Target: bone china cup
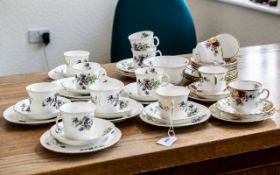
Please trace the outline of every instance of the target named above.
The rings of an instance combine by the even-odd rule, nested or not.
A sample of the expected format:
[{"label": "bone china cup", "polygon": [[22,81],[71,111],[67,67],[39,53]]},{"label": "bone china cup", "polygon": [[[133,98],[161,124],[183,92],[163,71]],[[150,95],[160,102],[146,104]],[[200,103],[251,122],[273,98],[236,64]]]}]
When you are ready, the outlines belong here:
[{"label": "bone china cup", "polygon": [[164,74],[163,70],[162,70],[158,68],[147,67],[143,68],[140,68],[135,70],[137,86],[138,88],[138,94],[141,96],[155,96],[155,90],[162,86],[166,86],[168,84],[169,78],[166,74]]},{"label": "bone china cup", "polygon": [[139,32],[134,33],[130,35],[129,35],[128,39],[129,39],[132,49],[138,51],[145,51],[149,48],[157,47],[159,44],[159,38],[153,35],[155,34],[151,31],[141,31]]},{"label": "bone china cup", "polygon": [[198,69],[198,70],[201,76],[200,81],[201,90],[204,92],[209,93],[216,93],[224,91],[226,88],[226,83],[225,76],[226,78],[227,69],[221,66],[203,66]]},{"label": "bone china cup", "polygon": [[229,84],[229,85],[231,96],[230,95],[231,101],[231,105],[238,111],[248,113],[254,112],[258,112],[260,111],[262,107],[260,104],[269,97],[269,90],[265,89],[262,88],[262,84],[258,82],[254,81],[244,80],[237,80],[230,83]]},{"label": "bone china cup", "polygon": [[66,68],[66,73],[69,74],[74,74],[73,65],[84,62],[88,62],[89,61],[89,57],[90,53],[88,51],[76,50],[72,50],[74,51],[70,51],[64,52],[64,56],[66,63],[67,67]]},{"label": "bone china cup", "polygon": [[78,90],[79,89],[84,89],[88,90],[88,87],[92,84],[98,81],[101,77],[105,77],[106,75],[106,70],[100,66],[100,64],[92,62],[87,62],[83,63],[80,63],[73,66],[73,69],[75,73],[75,84]]},{"label": "bone china cup", "polygon": [[93,103],[96,104],[96,113],[114,113],[118,111],[122,106],[123,105],[119,98],[121,90],[124,88],[124,84],[120,81],[116,79],[111,78],[107,78],[102,80],[97,82],[97,83],[90,85],[90,87],[89,88]]},{"label": "bone china cup", "polygon": [[56,95],[57,90],[58,92],[59,87],[57,84],[53,83],[45,82],[41,82],[43,83],[38,83],[32,84],[26,87],[26,90],[28,94],[30,103],[30,109],[33,114],[49,114],[54,112],[58,109],[55,107],[59,106],[56,104],[58,103]]},{"label": "bone china cup", "polygon": [[156,51],[156,47],[152,47],[154,48],[150,48],[144,51],[139,51],[132,49],[131,49],[133,56],[133,64],[135,68],[143,67],[144,66],[143,63],[144,60],[150,57],[155,57],[157,55],[161,56],[162,55],[161,51],[157,50]]},{"label": "bone china cup", "polygon": [[157,89],[156,93],[159,99],[159,109],[161,118],[167,120],[171,120],[184,119],[187,117],[188,107],[188,98],[190,91],[190,90],[185,87],[179,86],[165,86],[167,87],[162,87]]},{"label": "bone china cup", "polygon": [[72,102],[74,103],[69,103],[65,104],[60,107],[61,116],[58,117],[56,121],[57,126],[59,129],[58,124],[58,122],[61,118],[64,126],[64,129],[65,137],[75,140],[88,140],[92,139],[93,134],[94,130],[93,128],[95,124],[93,122],[94,114],[96,107],[94,104],[86,102]]},{"label": "bone china cup", "polygon": [[180,84],[183,79],[183,71],[187,66],[189,62],[186,58],[182,57],[174,56],[158,56],[154,57],[148,58],[143,62],[145,66],[160,68],[168,75],[170,79],[170,83],[175,84]]}]

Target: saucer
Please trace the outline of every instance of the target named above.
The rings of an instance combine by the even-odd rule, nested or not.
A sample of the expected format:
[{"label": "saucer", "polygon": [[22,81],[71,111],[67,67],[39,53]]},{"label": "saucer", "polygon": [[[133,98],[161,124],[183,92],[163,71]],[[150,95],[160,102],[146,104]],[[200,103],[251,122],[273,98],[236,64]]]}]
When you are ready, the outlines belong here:
[{"label": "saucer", "polygon": [[93,120],[94,126],[92,138],[89,140],[78,140],[68,139],[64,134],[64,130],[63,122],[59,122],[58,124],[59,128],[58,129],[56,124],[51,127],[50,132],[53,137],[59,141],[68,145],[76,146],[80,146],[87,145],[98,142],[104,140],[108,137],[114,132],[115,128],[114,124],[108,121],[102,119],[94,118]]},{"label": "saucer", "polygon": [[189,86],[188,86],[191,92],[192,93],[198,96],[205,98],[218,100],[224,98],[228,97],[229,95],[229,91],[230,90],[226,89],[225,90],[221,92],[213,93],[204,92],[200,89],[199,84],[200,82],[199,81],[191,83]]},{"label": "saucer", "polygon": [[126,73],[130,73],[134,75],[135,75],[134,70],[135,72],[135,68],[133,64],[133,58],[130,58],[121,60],[118,62],[116,64],[117,69],[121,71]]},{"label": "saucer", "polygon": [[25,99],[18,102],[14,105],[14,109],[17,113],[21,114],[21,115],[33,120],[44,120],[53,118],[59,115],[60,113],[58,109],[60,106],[66,103],[70,103],[71,101],[65,98],[57,96],[57,100],[51,105],[55,105],[56,111],[52,113],[48,114],[34,114],[30,109],[30,103],[29,99]]},{"label": "saucer", "polygon": [[[173,127],[182,127],[194,125],[202,123],[206,121],[210,118],[211,114],[209,109],[206,107],[197,103],[193,102],[190,103],[194,104],[198,108],[199,114],[200,115],[197,115],[190,120],[188,120],[182,123],[173,124]],[[140,119],[144,122],[155,126],[166,127],[171,127],[170,123],[165,121],[160,121],[148,115],[144,112],[140,115]]]},{"label": "saucer", "polygon": [[98,142],[83,146],[73,146],[62,143],[61,142],[57,140],[51,135],[50,130],[46,131],[41,137],[40,140],[40,144],[45,148],[51,151],[61,153],[77,154],[80,153],[87,153],[99,151],[105,149],[114,145],[119,141],[122,135],[121,131],[117,128],[116,127],[114,131],[107,139],[98,141]]},{"label": "saucer", "polygon": [[67,90],[73,93],[87,95],[91,94],[90,93],[90,91],[85,89],[78,89],[75,84],[75,79],[73,76],[72,78],[66,79],[66,80],[62,82],[62,86]]},{"label": "saucer", "polygon": [[129,115],[129,114],[137,104],[137,102],[135,100],[124,97],[120,97],[119,100],[120,101],[122,101],[125,106],[125,107],[120,110],[116,111],[118,112],[110,113],[95,113],[95,116],[99,118],[107,119],[120,117]]},{"label": "saucer", "polygon": [[190,93],[189,96],[189,98],[195,100],[203,102],[212,103],[217,101],[220,99],[216,99],[204,98],[192,93]]},{"label": "saucer", "polygon": [[[197,118],[199,116],[205,115],[205,114],[209,113],[209,110],[205,107],[197,103],[188,101],[188,109],[187,114],[184,119],[176,119],[172,120],[172,122],[174,125],[179,124],[189,123],[190,122]],[[144,108],[144,112],[150,117],[157,121],[165,123],[170,124],[170,121],[163,119],[160,116],[160,110],[159,103],[157,102],[153,103],[152,103]]]},{"label": "saucer", "polygon": [[222,99],[218,101],[216,107],[221,111],[228,114],[240,116],[248,116],[264,114],[270,113],[271,111],[275,109],[273,103],[267,100],[265,100],[261,103],[262,109],[260,111],[252,113],[246,113],[238,111],[234,108],[231,106],[230,97],[224,99]]},{"label": "saucer", "polygon": [[221,120],[230,122],[239,123],[248,123],[259,122],[265,120],[269,118],[275,113],[275,109],[269,112],[270,113],[255,115],[245,117],[243,116],[232,115],[225,113],[221,111],[217,108],[216,104],[214,104],[209,107],[209,108],[213,117]]},{"label": "saucer", "polygon": [[58,66],[50,71],[48,72],[48,76],[52,79],[56,80],[68,77],[72,77],[75,75],[71,74],[67,74],[66,71],[66,66],[67,68],[66,64],[65,64]]},{"label": "saucer", "polygon": [[13,110],[13,108],[15,107],[11,106],[10,107],[6,109],[3,113],[3,116],[6,121],[17,124],[30,125],[38,125],[52,123],[56,121],[56,118],[53,118],[45,120],[32,120],[18,113]]}]

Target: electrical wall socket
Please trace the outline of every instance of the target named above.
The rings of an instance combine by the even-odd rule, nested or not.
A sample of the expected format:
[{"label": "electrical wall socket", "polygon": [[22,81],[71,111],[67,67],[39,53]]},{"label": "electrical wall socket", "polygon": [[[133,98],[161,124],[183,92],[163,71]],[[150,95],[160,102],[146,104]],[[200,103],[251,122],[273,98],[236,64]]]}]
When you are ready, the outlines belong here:
[{"label": "electrical wall socket", "polygon": [[29,43],[38,43],[42,42],[42,36],[41,36],[42,34],[47,32],[50,33],[50,29],[46,28],[31,28],[33,29],[28,29],[28,37]]}]

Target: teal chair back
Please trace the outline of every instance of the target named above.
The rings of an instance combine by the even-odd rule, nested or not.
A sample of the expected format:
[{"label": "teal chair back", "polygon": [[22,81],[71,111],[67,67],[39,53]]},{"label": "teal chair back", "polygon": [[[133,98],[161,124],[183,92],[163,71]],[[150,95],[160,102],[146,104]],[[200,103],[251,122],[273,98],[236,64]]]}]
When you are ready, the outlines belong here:
[{"label": "teal chair back", "polygon": [[158,48],[165,55],[173,55],[187,53],[191,53],[193,48],[196,46],[196,35],[193,20],[189,9],[186,4],[185,0],[119,0],[116,9],[114,18],[111,51],[111,61],[116,62],[123,59],[132,57],[131,48],[128,38],[129,35],[137,31],[148,30],[154,31],[155,35],[159,37],[160,41]]}]

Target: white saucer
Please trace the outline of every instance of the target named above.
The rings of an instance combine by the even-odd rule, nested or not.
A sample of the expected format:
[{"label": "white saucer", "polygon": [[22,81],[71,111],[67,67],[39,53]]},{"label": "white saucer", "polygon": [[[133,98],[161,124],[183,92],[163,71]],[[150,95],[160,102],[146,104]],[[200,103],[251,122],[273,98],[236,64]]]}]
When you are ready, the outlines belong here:
[{"label": "white saucer", "polygon": [[127,93],[129,97],[134,99],[138,101],[147,102],[152,102],[157,101],[157,97],[153,96],[142,96],[138,95],[138,90],[137,83],[135,82],[133,83],[127,84],[124,89],[126,93]]},{"label": "white saucer", "polygon": [[202,89],[201,91],[199,86],[200,82],[198,81],[192,83],[187,87],[190,89],[191,93],[195,94],[196,95],[201,97],[210,99],[214,100],[218,101],[217,100],[225,98],[229,96],[229,91],[230,90],[226,89],[222,92],[213,93],[203,92]]},{"label": "white saucer", "polygon": [[232,115],[243,116],[248,116],[264,114],[270,113],[270,111],[274,110],[274,106],[273,103],[267,100],[265,100],[262,102],[261,103],[262,109],[260,111],[256,112],[246,113],[238,111],[234,108],[231,105],[231,101],[229,96],[228,98],[222,99],[218,101],[216,106],[219,110]]},{"label": "white saucer", "polygon": [[17,124],[28,125],[39,125],[43,124],[52,123],[56,121],[56,118],[52,118],[47,120],[32,120],[18,113],[13,110],[13,106],[8,107],[3,113],[3,116],[6,121]]},{"label": "white saucer", "polygon": [[73,77],[68,79],[66,79],[63,83],[62,81],[62,86],[67,90],[73,93],[80,94],[84,94],[89,95],[90,93],[90,91],[85,89],[78,89],[76,86],[74,80],[75,82],[75,78]]},{"label": "white saucer", "polygon": [[[202,123],[206,121],[210,118],[211,114],[210,110],[206,107],[197,103],[193,102],[190,103],[193,103],[197,107],[199,112],[198,115],[197,115],[190,120],[188,120],[182,123],[173,124],[173,127],[182,127],[194,125]],[[144,112],[140,115],[141,120],[145,122],[146,123],[156,126],[165,127],[171,127],[170,123],[165,121],[160,121],[148,115]]]},{"label": "white saucer", "polygon": [[203,102],[212,103],[217,101],[220,99],[214,99],[204,98],[192,93],[190,93],[189,96],[189,98],[195,100]]},{"label": "white saucer", "polygon": [[135,117],[142,113],[144,107],[143,106],[143,105],[137,102],[136,102],[135,106],[134,106],[132,111],[126,115],[120,117],[112,118],[107,118],[105,119],[114,123],[118,123],[124,121]]},{"label": "white saucer", "polygon": [[56,124],[51,127],[50,131],[51,135],[57,139],[59,141],[66,144],[74,146],[80,146],[87,145],[101,141],[103,141],[108,137],[114,132],[115,128],[114,124],[112,122],[101,119],[95,118],[94,117],[93,122],[94,128],[92,132],[93,132],[92,137],[90,140],[78,140],[68,139],[64,134],[64,129],[63,122],[58,123],[59,129]]},{"label": "white saucer", "polygon": [[70,103],[71,101],[65,98],[57,96],[57,103],[56,107],[53,107],[57,110],[55,112],[48,114],[35,114],[30,111],[30,103],[29,99],[25,99],[18,102],[14,105],[14,110],[18,113],[30,119],[35,120],[45,120],[56,117],[57,116],[60,114],[59,109],[60,106],[66,103]]},{"label": "white saucer", "polygon": [[120,97],[119,100],[125,102],[123,103],[127,104],[127,106],[120,110],[114,113],[95,113],[95,116],[99,118],[107,119],[120,117],[129,115],[129,114],[134,108],[137,104],[137,102],[135,100],[124,97]]},{"label": "white saucer", "polygon": [[230,122],[239,123],[248,123],[259,122],[267,119],[271,117],[275,112],[275,110],[270,111],[269,113],[257,115],[247,116],[240,116],[232,115],[225,113],[221,111],[216,107],[216,103],[212,105],[209,108],[213,117],[221,120]]},{"label": "white saucer", "polygon": [[95,143],[90,144],[92,145],[80,146],[73,146],[62,143],[57,140],[50,134],[50,130],[47,131],[41,136],[40,141],[41,145],[48,150],[60,153],[67,153],[71,154],[86,153],[99,151],[107,148],[112,146],[117,143],[120,139],[122,135],[121,131],[117,128],[115,128],[114,132],[108,137],[104,140],[101,140]]},{"label": "white saucer", "polygon": [[65,64],[58,66],[50,71],[48,72],[48,76],[52,79],[56,80],[68,77],[72,77],[75,75],[71,74],[67,74],[66,71],[66,64]]},{"label": "white saucer", "polygon": [[133,64],[133,58],[130,58],[121,60],[118,62],[116,64],[117,69],[123,72],[128,73],[135,75],[135,68]]}]

